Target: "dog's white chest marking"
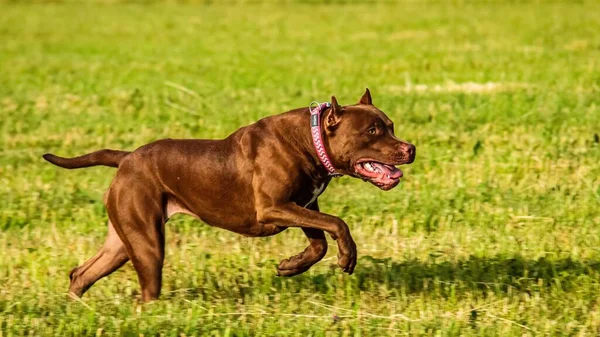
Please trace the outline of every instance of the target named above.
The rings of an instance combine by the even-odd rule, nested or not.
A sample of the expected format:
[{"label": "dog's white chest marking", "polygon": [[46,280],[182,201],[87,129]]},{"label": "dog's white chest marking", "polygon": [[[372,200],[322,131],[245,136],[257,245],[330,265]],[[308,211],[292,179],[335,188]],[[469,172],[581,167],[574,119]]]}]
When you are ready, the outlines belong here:
[{"label": "dog's white chest marking", "polygon": [[313,190],[313,195],[311,199],[304,207],[307,207],[311,205],[318,197],[323,191],[325,187],[325,183],[322,183],[321,185]]}]

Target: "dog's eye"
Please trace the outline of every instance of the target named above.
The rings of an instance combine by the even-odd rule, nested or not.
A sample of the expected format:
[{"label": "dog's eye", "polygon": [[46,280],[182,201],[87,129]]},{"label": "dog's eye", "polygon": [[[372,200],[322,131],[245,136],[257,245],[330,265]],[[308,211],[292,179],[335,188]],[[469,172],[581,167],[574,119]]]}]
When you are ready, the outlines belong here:
[{"label": "dog's eye", "polygon": [[377,133],[377,128],[374,126],[370,128],[367,131],[367,133],[373,135]]}]

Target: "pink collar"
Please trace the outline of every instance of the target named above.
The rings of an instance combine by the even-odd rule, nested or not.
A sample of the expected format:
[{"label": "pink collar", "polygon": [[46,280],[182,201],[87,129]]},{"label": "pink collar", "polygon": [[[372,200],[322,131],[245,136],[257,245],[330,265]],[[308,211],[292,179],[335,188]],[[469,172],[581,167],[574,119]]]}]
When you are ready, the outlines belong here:
[{"label": "pink collar", "polygon": [[311,116],[310,118],[311,132],[313,143],[314,146],[319,159],[322,164],[328,172],[329,176],[338,177],[343,174],[337,173],[328,155],[323,142],[321,130],[321,113],[327,108],[331,107],[331,104],[327,102],[323,103],[319,103],[315,101],[309,105],[309,109]]}]

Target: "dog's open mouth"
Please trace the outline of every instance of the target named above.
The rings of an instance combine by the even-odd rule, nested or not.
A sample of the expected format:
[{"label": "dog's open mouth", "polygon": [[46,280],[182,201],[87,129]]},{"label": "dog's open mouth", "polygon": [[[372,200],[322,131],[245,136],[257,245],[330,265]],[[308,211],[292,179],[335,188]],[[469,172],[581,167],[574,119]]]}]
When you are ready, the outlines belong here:
[{"label": "dog's open mouth", "polygon": [[381,190],[388,190],[396,186],[403,175],[403,172],[398,168],[393,165],[380,162],[368,159],[369,160],[359,160],[354,166],[356,172],[363,180],[368,181],[379,187]]}]

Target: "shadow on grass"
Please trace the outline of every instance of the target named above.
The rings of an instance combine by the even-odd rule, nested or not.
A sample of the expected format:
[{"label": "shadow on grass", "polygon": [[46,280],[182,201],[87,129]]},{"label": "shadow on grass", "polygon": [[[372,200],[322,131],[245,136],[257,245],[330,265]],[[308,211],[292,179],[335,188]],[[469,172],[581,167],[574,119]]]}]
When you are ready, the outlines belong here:
[{"label": "shadow on grass", "polygon": [[575,287],[583,287],[587,284],[599,285],[600,281],[600,261],[579,261],[568,258],[564,259],[551,259],[541,258],[536,260],[526,259],[520,256],[507,257],[497,256],[488,258],[474,257],[454,262],[446,261],[442,262],[413,260],[401,262],[394,261],[390,258],[382,259],[365,256],[360,259],[353,275],[349,276],[344,274],[334,265],[325,273],[310,272],[290,278],[276,277],[274,267],[272,274],[268,271],[254,275],[250,273],[243,276],[232,275],[234,283],[228,286],[223,284],[208,284],[204,287],[188,290],[184,296],[194,298],[201,297],[207,300],[218,298],[239,298],[243,300],[246,296],[285,295],[293,296],[299,292],[327,294],[339,294],[340,289],[352,297],[362,292],[377,294],[387,293],[392,296],[425,292],[433,296],[448,297],[457,292],[480,291],[484,296],[490,291],[500,295],[510,292],[542,292],[547,290],[568,292]]},{"label": "shadow on grass", "polygon": [[390,258],[380,259],[367,256],[362,258],[356,272],[356,286],[360,289],[366,289],[374,285],[386,285],[391,288],[400,289],[406,293],[411,293],[430,290],[436,288],[444,289],[452,286],[471,289],[491,289],[502,292],[508,291],[510,287],[525,291],[555,286],[567,292],[576,282],[580,282],[586,279],[590,282],[597,282],[600,271],[600,262],[594,261],[577,261],[570,258],[562,259],[551,259],[541,258],[536,260],[526,259],[520,256],[505,257],[501,256],[486,258],[472,256],[467,259],[451,262],[447,261],[441,262],[413,260],[402,262],[395,262]]}]

